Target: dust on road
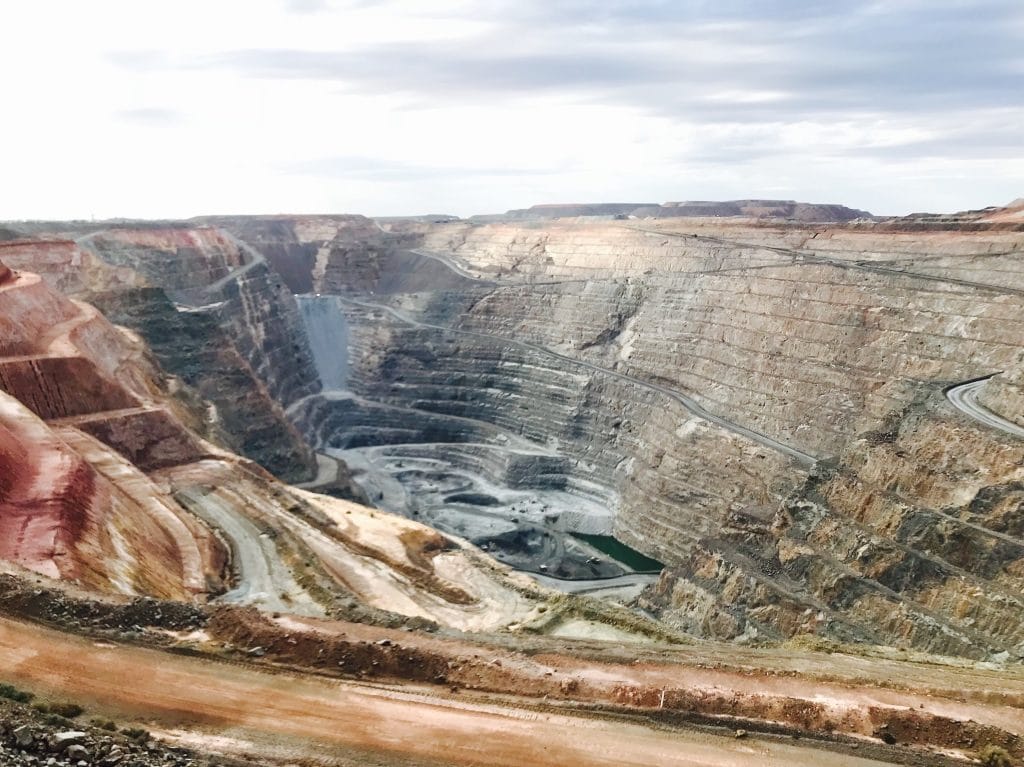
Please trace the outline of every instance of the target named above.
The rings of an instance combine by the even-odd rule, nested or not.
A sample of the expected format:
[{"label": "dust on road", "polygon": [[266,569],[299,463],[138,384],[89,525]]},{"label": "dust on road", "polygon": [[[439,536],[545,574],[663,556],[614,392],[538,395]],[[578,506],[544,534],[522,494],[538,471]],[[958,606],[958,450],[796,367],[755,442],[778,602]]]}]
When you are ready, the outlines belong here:
[{"label": "dust on road", "polygon": [[404,758],[438,760],[455,765],[483,764],[512,767],[523,765],[626,765],[764,767],[771,765],[830,767],[873,767],[884,762],[757,740],[740,740],[696,732],[659,730],[631,723],[564,714],[552,714],[379,688],[355,683],[264,672],[249,668],[76,638],[28,624],[0,618],[0,662],[8,682],[78,700],[93,709],[171,727],[184,725],[272,749],[284,741],[312,756],[337,747]]}]

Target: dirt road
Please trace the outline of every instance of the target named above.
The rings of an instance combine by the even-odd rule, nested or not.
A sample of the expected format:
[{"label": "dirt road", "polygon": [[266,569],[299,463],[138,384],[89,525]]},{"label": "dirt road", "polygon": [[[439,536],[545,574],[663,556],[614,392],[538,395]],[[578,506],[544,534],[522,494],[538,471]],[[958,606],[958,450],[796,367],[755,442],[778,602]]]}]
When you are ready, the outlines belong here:
[{"label": "dirt road", "polygon": [[322,617],[324,610],[308,596],[282,561],[273,540],[240,510],[241,505],[226,503],[214,493],[205,493],[200,490],[183,489],[178,497],[191,512],[221,531],[230,544],[233,558],[232,564],[238,578],[238,585],[218,599],[226,603],[255,605],[267,611],[280,611]]},{"label": "dirt road", "polygon": [[978,399],[981,389],[992,376],[988,377],[971,381],[951,387],[946,392],[947,398],[953,406],[970,417],[989,427],[1005,432],[1024,440],[1024,428],[1002,417],[982,406]]},{"label": "dirt road", "polygon": [[92,710],[148,722],[152,726],[196,728],[221,742],[303,758],[335,753],[372,753],[390,763],[405,764],[409,759],[456,765],[487,765],[515,767],[522,765],[631,765],[765,767],[772,765],[828,767],[880,767],[883,762],[780,743],[722,737],[689,731],[655,729],[628,722],[538,712],[339,681],[282,674],[72,637],[32,625],[0,618],[0,663],[6,682],[81,702]]}]

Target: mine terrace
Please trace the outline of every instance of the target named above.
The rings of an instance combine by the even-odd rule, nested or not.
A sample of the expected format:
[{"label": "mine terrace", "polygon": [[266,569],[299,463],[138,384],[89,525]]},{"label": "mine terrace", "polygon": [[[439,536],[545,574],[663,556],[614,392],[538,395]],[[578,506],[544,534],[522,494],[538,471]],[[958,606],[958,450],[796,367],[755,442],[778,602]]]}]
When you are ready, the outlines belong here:
[{"label": "mine terrace", "polygon": [[880,217],[842,206],[769,200],[653,204],[547,205],[483,217],[245,216],[156,221],[2,223],[0,233],[0,762],[4,765],[478,764],[501,765],[905,765],[1018,764],[1024,751],[1024,202],[943,216]]}]

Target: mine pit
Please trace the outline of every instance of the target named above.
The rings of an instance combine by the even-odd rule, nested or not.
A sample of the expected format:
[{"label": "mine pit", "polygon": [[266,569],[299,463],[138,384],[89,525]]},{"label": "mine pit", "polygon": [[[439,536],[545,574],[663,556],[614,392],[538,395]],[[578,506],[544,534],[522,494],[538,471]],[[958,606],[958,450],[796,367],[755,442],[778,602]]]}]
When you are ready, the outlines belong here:
[{"label": "mine pit", "polygon": [[[1024,583],[1022,525],[1024,291],[1016,219],[971,212],[932,228],[926,219],[826,223],[701,217],[545,217],[543,211],[491,220],[250,217],[118,225],[32,222],[0,251],[0,579],[0,666],[0,762],[15,744],[46,749],[58,732],[21,698],[73,696],[103,725],[234,756],[294,760],[445,758],[457,763],[684,763],[696,750],[711,764],[961,765],[993,755],[1024,759]],[[78,719],[83,747],[163,758],[161,750]],[[405,735],[381,737],[381,711]]]},{"label": "mine pit", "polygon": [[[445,450],[443,445],[437,447],[436,458],[425,457],[431,454],[429,444],[414,443],[415,455],[407,455],[401,446],[392,445],[382,451],[363,451],[356,448],[334,451],[330,454],[361,470],[352,478],[383,509],[429,524],[437,529],[471,541],[499,561],[521,571],[548,576],[550,581],[610,578],[634,572],[573,535],[580,530],[600,532],[610,525],[610,513],[565,491],[522,490],[502,485],[461,462],[456,464],[445,461],[460,453]],[[539,484],[539,480],[524,472],[517,484]],[[569,529],[561,523],[563,516],[576,520],[575,529]],[[500,452],[505,447],[492,444],[483,449]],[[393,488],[385,494],[384,487]]]}]

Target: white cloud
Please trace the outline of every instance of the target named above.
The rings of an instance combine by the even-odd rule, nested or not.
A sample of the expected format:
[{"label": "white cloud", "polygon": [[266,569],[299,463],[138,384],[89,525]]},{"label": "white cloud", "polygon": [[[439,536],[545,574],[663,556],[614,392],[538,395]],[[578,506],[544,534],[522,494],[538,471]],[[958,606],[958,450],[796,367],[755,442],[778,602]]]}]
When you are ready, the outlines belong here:
[{"label": "white cloud", "polygon": [[[0,217],[179,216],[224,212],[487,213],[544,201],[595,201],[782,196],[842,203],[883,212],[978,207],[1019,197],[1024,186],[1023,102],[1010,84],[1020,71],[1021,13],[1014,0],[984,0],[985,12],[955,1],[862,3],[855,14],[790,0],[769,13],[766,4],[579,0],[558,4],[529,0],[343,2],[339,0],[36,1],[6,6],[0,68],[5,74]],[[944,51],[941,38],[956,29],[958,49]]]}]

